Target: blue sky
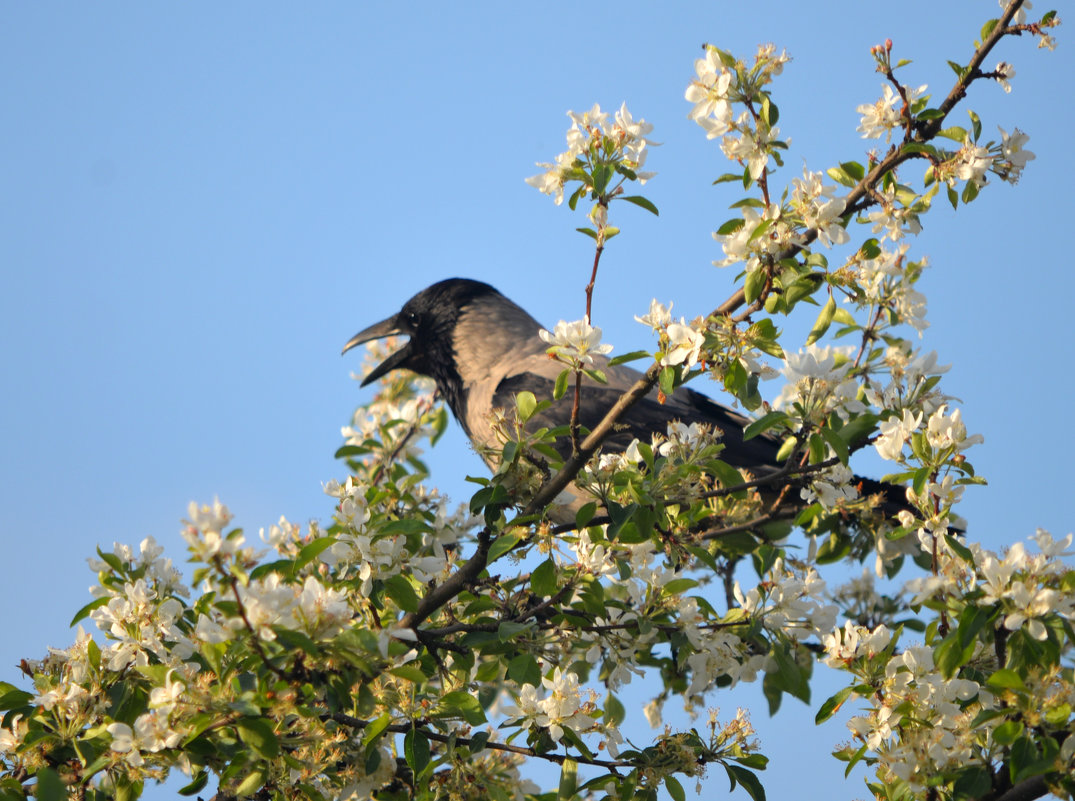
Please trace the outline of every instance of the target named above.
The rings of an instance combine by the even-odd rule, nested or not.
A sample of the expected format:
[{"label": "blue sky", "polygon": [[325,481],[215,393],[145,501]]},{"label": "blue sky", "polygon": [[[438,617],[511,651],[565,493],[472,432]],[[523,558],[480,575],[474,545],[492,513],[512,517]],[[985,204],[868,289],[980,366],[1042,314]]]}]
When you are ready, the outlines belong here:
[{"label": "blue sky", "polygon": [[[320,485],[341,472],[332,456],[354,405],[368,397],[349,377],[358,357],[339,358],[340,347],[354,332],[394,311],[414,292],[443,277],[464,276],[488,280],[548,324],[581,317],[592,249],[573,229],[584,222],[522,182],[563,149],[568,109],[627,106],[656,126],[648,168],[660,173],[644,191],[662,210],[659,219],[633,207],[612,211],[624,233],[606,249],[595,295],[594,320],[619,353],[648,346],[647,330],[633,321],[655,296],[689,317],[711,310],[731,292],[733,273],[710,266],[721,253],[709,234],[728,216],[735,188],[709,185],[727,167],[718,150],[690,120],[682,94],[704,41],[745,55],[771,40],[794,56],[775,89],[782,133],[793,141],[778,183],[864,154],[855,107],[881,94],[868,47],[891,36],[898,56],[914,59],[903,81],[945,93],[954,78],[944,60],[968,58],[980,24],[998,10],[995,2],[920,3],[683,2],[657,14],[652,3],[618,2],[614,10],[553,4],[440,3],[8,4],[0,40],[0,89],[8,110],[0,134],[0,317],[4,346],[0,608],[6,611],[0,654],[0,680],[15,681],[17,659],[70,643],[69,620],[94,580],[84,560],[97,546],[154,536],[182,563],[179,523],[189,501],[221,498],[251,534],[283,515],[295,521],[326,518],[332,508]],[[924,344],[953,365],[944,385],[963,401],[968,430],[986,435],[971,459],[991,486],[969,492],[962,508],[974,537],[997,549],[1045,527],[1060,536],[1070,530],[1071,301],[1075,288],[1065,236],[1071,230],[1072,110],[1066,92],[1075,67],[1063,27],[1057,52],[1038,51],[1031,40],[1007,41],[997,55],[1017,70],[1010,96],[993,83],[976,85],[970,99],[991,139],[999,125],[1024,129],[1037,156],[1016,188],[996,180],[970,208],[938,207],[911,247],[934,264],[920,284],[931,302]],[[737,704],[751,704],[774,763],[766,776],[771,799],[801,792],[805,765],[817,797],[862,797],[827,753],[846,734],[839,724],[816,730],[805,706],[768,722],[756,691],[712,698],[730,716]],[[467,494],[460,476],[484,470],[455,428],[429,457],[437,482],[461,501]],[[885,469],[867,456],[856,465],[861,473]],[[706,786],[722,792],[724,778],[713,773]],[[812,319],[786,325],[804,336]]]}]

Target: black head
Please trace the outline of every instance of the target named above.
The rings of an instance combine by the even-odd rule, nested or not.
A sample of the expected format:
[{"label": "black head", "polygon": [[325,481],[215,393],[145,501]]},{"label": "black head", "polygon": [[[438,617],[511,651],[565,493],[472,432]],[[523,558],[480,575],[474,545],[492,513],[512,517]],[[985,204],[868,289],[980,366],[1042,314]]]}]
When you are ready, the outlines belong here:
[{"label": "black head", "polygon": [[394,335],[409,335],[409,342],[376,367],[362,382],[363,387],[395,369],[402,368],[433,378],[459,417],[462,406],[462,383],[455,360],[453,345],[453,333],[463,310],[479,298],[501,295],[493,286],[469,279],[453,278],[431,285],[408,300],[398,313],[359,332],[344,345],[344,353],[359,344]]}]

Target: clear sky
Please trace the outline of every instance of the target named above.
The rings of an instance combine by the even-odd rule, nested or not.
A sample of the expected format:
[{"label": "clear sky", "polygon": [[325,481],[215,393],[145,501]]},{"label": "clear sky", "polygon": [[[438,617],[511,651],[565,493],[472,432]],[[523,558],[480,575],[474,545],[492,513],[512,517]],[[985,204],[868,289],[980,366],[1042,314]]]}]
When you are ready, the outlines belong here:
[{"label": "clear sky", "polygon": [[[905,2],[616,3],[612,6],[532,3],[8,3],[0,33],[0,92],[6,109],[0,131],[0,319],[3,337],[0,551],[0,680],[15,681],[17,660],[72,641],[67,624],[94,579],[84,562],[96,546],[156,537],[180,563],[186,559],[178,529],[189,501],[224,500],[251,535],[284,515],[294,521],[327,518],[332,507],[320,484],[342,472],[332,456],[354,405],[369,397],[348,377],[360,358],[339,349],[355,331],[392,313],[415,291],[448,276],[488,280],[547,324],[581,317],[592,248],[574,229],[584,222],[522,182],[563,149],[568,109],[627,106],[656,127],[648,168],[660,173],[645,189],[662,214],[613,209],[622,233],[606,250],[595,296],[594,321],[621,353],[652,344],[634,319],[655,296],[689,317],[709,311],[731,293],[733,273],[710,266],[720,249],[710,236],[739,196],[734,187],[710,185],[728,164],[687,115],[683,93],[705,41],[744,55],[771,40],[795,57],[775,88],[782,133],[793,141],[778,183],[864,154],[855,107],[881,95],[868,47],[891,36],[897,56],[915,59],[903,81],[945,94],[955,77],[944,61],[967,59],[982,21],[999,11],[995,1]],[[977,203],[954,214],[943,200],[911,247],[934,264],[918,286],[930,297],[930,327],[922,343],[953,365],[944,386],[964,401],[968,429],[987,439],[971,458],[991,486],[969,491],[962,509],[973,537],[996,549],[1046,527],[1059,536],[1070,530],[1073,271],[1070,254],[1074,51],[1062,27],[1056,52],[1038,51],[1033,40],[1007,41],[997,55],[1017,69],[1010,96],[993,83],[975,85],[970,99],[993,139],[998,125],[1024,129],[1037,156],[1016,188],[995,180]],[[812,713],[827,693],[818,689],[813,710],[794,702],[770,724],[758,692],[713,695],[727,716],[750,704],[773,762],[765,778],[771,799],[802,797],[805,770],[811,797],[856,798],[867,794],[827,753],[847,735],[839,722],[815,730]],[[463,501],[462,475],[484,470],[456,428],[429,457],[438,484]],[[855,464],[861,473],[885,469],[868,455]],[[706,787],[724,793],[724,776],[714,771]],[[787,326],[804,334],[812,320]]]}]

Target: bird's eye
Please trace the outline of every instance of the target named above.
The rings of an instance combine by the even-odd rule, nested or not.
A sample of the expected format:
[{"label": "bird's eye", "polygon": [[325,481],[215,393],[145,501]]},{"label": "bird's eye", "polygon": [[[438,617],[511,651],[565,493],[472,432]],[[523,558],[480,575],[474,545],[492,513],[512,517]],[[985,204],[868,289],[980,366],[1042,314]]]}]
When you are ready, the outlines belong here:
[{"label": "bird's eye", "polygon": [[417,327],[419,320],[419,315],[414,312],[406,312],[406,319],[409,325],[413,327]]}]

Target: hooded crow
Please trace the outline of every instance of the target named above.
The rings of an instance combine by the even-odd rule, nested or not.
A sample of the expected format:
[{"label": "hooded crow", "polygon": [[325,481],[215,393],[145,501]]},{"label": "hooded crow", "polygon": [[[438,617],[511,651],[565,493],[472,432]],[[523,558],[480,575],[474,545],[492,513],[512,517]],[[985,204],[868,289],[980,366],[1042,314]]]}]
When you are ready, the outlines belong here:
[{"label": "hooded crow", "polygon": [[[364,386],[400,367],[431,378],[481,457],[495,469],[495,456],[503,449],[493,425],[494,409],[514,409],[516,394],[530,390],[538,400],[552,399],[555,382],[565,365],[549,358],[546,343],[537,335],[542,326],[526,311],[486,283],[456,277],[433,284],[407,301],[399,312],[359,332],[344,345],[343,353],[362,343],[395,335],[408,335],[409,341],[375,368],[362,382]],[[603,452],[623,452],[635,438],[648,443],[654,433],[665,434],[670,422],[703,423],[722,432],[720,460],[760,477],[782,468],[777,456],[782,441],[763,434],[747,440],[742,434],[752,420],[684,386],[660,402],[655,389],[628,409],[602,444]],[[641,378],[640,372],[621,365],[609,366],[606,359],[597,355],[594,366],[607,376],[607,385],[586,379],[581,388],[579,423],[592,430],[624,392]],[[569,424],[572,392],[534,416],[531,425],[552,428]],[[904,507],[903,488],[866,479],[856,479],[865,494],[883,493],[886,513]],[[565,461],[572,451],[569,437],[565,436],[557,440],[556,450]],[[788,515],[794,514],[802,504],[788,504]]]}]

